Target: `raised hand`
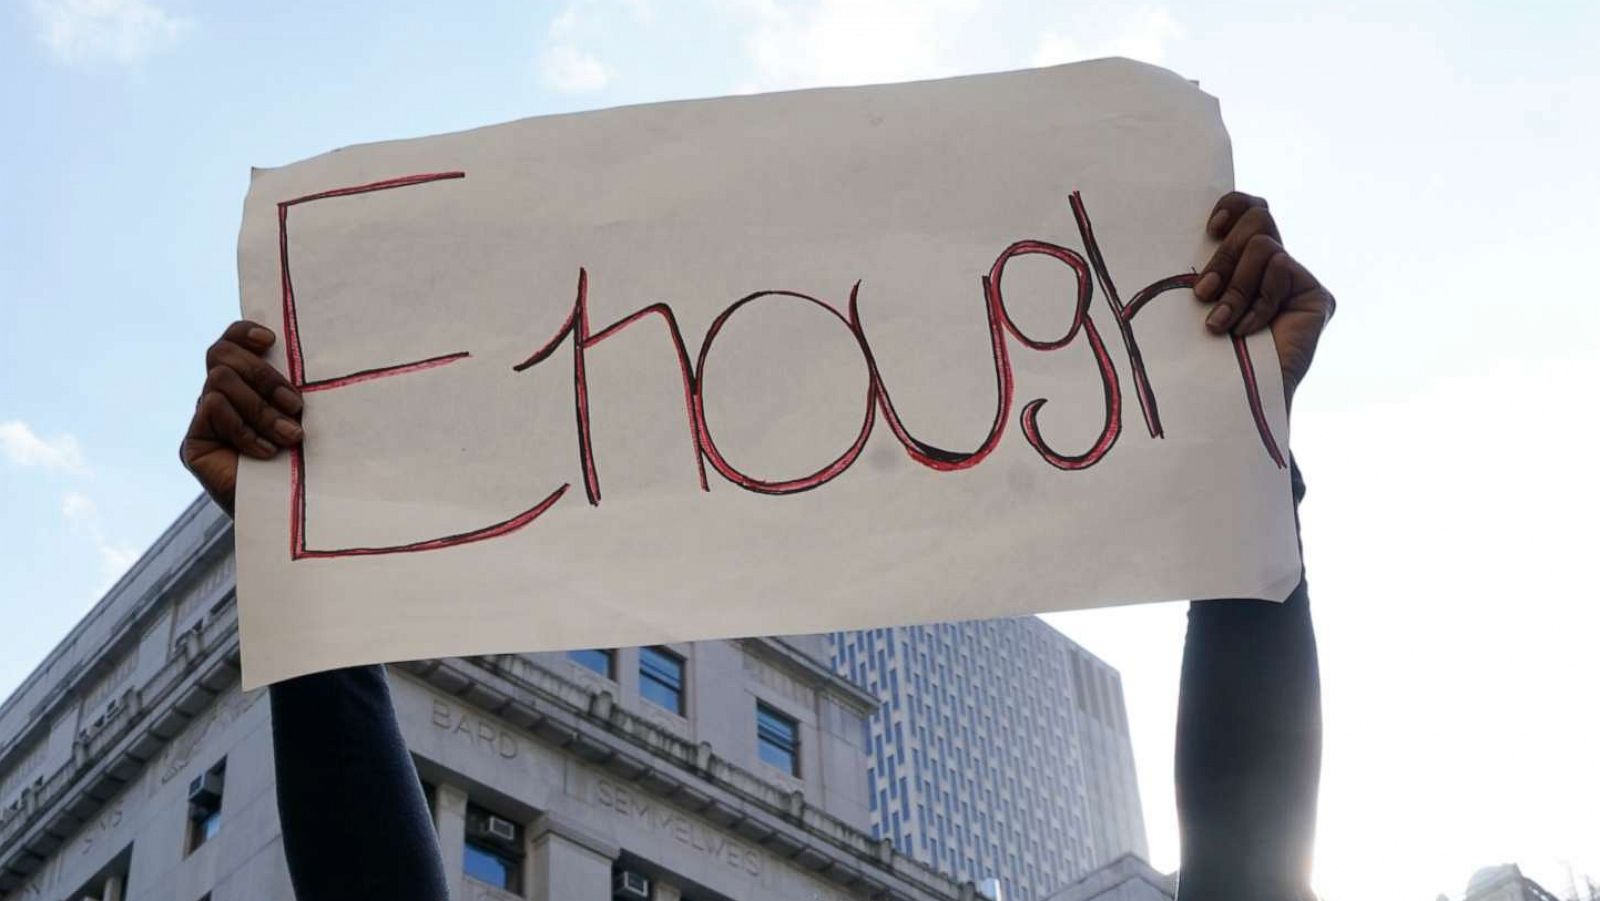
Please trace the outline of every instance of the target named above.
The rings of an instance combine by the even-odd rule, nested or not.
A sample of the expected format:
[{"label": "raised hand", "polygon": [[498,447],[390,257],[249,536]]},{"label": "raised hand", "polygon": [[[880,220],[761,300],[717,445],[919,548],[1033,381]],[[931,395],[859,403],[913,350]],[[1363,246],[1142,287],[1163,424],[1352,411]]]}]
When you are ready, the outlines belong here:
[{"label": "raised hand", "polygon": [[1241,337],[1270,327],[1279,356],[1286,399],[1291,397],[1310,367],[1319,338],[1336,307],[1335,299],[1305,267],[1285,251],[1279,231],[1265,199],[1233,191],[1219,199],[1206,226],[1209,235],[1222,241],[1196,283],[1193,291],[1202,302],[1215,305],[1206,319],[1207,328],[1217,334],[1231,333]]},{"label": "raised hand", "polygon": [[241,453],[258,459],[270,459],[283,448],[299,444],[305,436],[298,421],[304,402],[285,377],[261,356],[277,340],[272,330],[248,320],[231,324],[206,353],[207,375],[190,424],[180,446],[180,459],[216,503],[232,516],[239,459]]}]

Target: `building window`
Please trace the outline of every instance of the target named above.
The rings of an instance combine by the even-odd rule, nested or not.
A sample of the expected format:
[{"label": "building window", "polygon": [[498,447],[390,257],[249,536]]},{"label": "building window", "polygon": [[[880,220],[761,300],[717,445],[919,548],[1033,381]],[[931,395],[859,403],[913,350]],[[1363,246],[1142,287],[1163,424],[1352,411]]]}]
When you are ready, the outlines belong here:
[{"label": "building window", "polygon": [[640,651],[640,694],[648,700],[680,716],[685,714],[684,697],[684,659],[663,647],[642,647]]},{"label": "building window", "polygon": [[186,842],[186,853],[191,853],[219,832],[226,762],[225,758],[191,782],[188,794],[188,824]]},{"label": "building window", "polygon": [[[127,878],[130,871],[132,848],[131,844],[122,850],[92,878],[78,889],[63,896],[59,894],[55,897],[64,897],[73,901],[120,901],[127,896]],[[85,845],[86,852],[89,845]]]},{"label": "building window", "polygon": [[793,776],[800,776],[799,745],[799,733],[797,721],[762,703],[757,703],[757,732],[759,757],[765,762]]},{"label": "building window", "polygon": [[513,821],[497,816],[470,803],[467,808],[464,844],[463,868],[466,875],[478,881],[512,893],[520,893],[522,880],[522,827]]},{"label": "building window", "polygon": [[615,651],[611,649],[580,649],[568,651],[568,658],[608,680],[615,680]]},{"label": "building window", "polygon": [[520,891],[520,862],[493,847],[468,839],[464,848],[464,871],[467,876],[494,887],[513,892]]}]

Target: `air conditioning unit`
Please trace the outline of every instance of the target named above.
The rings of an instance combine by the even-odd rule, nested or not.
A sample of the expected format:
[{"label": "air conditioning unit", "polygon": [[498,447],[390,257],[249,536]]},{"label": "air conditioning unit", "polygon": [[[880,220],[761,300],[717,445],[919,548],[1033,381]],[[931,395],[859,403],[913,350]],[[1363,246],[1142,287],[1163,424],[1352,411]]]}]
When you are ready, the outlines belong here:
[{"label": "air conditioning unit", "polygon": [[486,834],[496,839],[506,842],[514,842],[516,838],[516,826],[511,821],[490,814],[486,819],[484,825],[484,830]]},{"label": "air conditioning unit", "polygon": [[620,901],[649,901],[650,895],[650,883],[648,877],[636,871],[625,869],[621,869],[615,872],[613,879],[613,899]]},{"label": "air conditioning unit", "polygon": [[223,777],[220,772],[212,771],[195,778],[189,786],[188,799],[191,804],[205,808],[212,808],[221,801],[223,786]]}]

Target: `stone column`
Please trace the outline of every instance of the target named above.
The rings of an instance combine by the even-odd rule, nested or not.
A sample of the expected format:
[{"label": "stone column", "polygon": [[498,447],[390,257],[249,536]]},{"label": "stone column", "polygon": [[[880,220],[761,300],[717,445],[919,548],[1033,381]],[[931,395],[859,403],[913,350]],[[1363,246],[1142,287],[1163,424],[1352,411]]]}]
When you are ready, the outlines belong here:
[{"label": "stone column", "polygon": [[675,886],[653,879],[651,901],[681,901],[681,891]]},{"label": "stone column", "polygon": [[612,864],[620,853],[619,848],[558,815],[543,814],[529,828],[531,879],[529,897],[532,901],[610,901]]},{"label": "stone column", "polygon": [[435,788],[435,823],[446,881],[451,898],[464,898],[464,847],[466,810],[468,797],[464,788],[446,783],[438,783]]},{"label": "stone column", "polygon": [[119,875],[110,875],[106,880],[104,884],[101,901],[123,901],[124,893],[123,877]]}]

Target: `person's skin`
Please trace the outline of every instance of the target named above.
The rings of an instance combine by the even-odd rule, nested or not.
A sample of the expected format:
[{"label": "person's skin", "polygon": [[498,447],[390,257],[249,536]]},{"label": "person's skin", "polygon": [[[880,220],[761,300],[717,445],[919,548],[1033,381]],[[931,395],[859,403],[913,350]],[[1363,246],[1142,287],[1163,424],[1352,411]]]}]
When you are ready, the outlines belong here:
[{"label": "person's skin", "polygon": [[[1179,889],[1186,901],[1303,897],[1310,847],[1320,730],[1308,730],[1309,739],[1270,731],[1281,724],[1252,707],[1241,723],[1260,721],[1270,734],[1262,743],[1262,759],[1221,764],[1201,754],[1179,755],[1179,788],[1207,780],[1183,772],[1184,760],[1220,786],[1223,798],[1259,790],[1251,779],[1285,791],[1272,809],[1231,821],[1227,810],[1186,826],[1184,874],[1196,876]],[[1285,395],[1289,401],[1309,370],[1321,334],[1336,307],[1332,296],[1305,267],[1283,250],[1277,226],[1264,200],[1235,191],[1218,200],[1206,225],[1207,234],[1221,242],[1194,285],[1196,299],[1210,307],[1205,326],[1214,336],[1247,335],[1270,329],[1280,363]],[[182,460],[210,496],[231,517],[240,455],[265,460],[305,440],[299,421],[304,402],[285,377],[262,358],[277,336],[256,322],[234,322],[206,352],[207,378],[179,452]],[[1306,613],[1304,580],[1289,601],[1282,605],[1250,601],[1203,601],[1209,662],[1188,659],[1196,643],[1193,609],[1185,662],[1185,708],[1211,718],[1241,682],[1214,660],[1238,660],[1254,665],[1287,654],[1315,685],[1315,646]],[[1254,865],[1249,847],[1208,847],[1204,835],[1216,822],[1230,826],[1227,835],[1284,832],[1283,848],[1253,855],[1274,858]],[[1319,706],[1315,688],[1290,693],[1279,707],[1305,711],[1315,721]],[[1210,748],[1222,728],[1207,721],[1187,733],[1199,748]],[[1268,764],[1280,757],[1309,765],[1309,781],[1291,767],[1282,774]],[[1218,806],[1192,785],[1190,803]],[[1247,646],[1213,648],[1219,638]],[[1243,684],[1258,684],[1263,680],[1247,676]]]}]

